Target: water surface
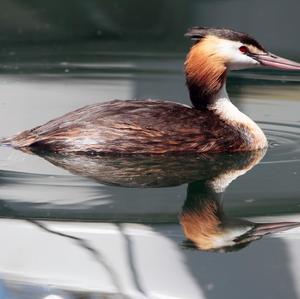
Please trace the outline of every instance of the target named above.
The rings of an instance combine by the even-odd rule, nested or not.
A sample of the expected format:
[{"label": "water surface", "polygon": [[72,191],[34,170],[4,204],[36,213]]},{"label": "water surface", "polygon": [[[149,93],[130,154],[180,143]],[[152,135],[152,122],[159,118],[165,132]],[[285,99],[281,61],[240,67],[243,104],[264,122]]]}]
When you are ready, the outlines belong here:
[{"label": "water surface", "polygon": [[[225,224],[237,234],[242,233],[247,221],[254,223],[300,222],[300,115],[300,76],[295,74],[266,71],[232,73],[228,85],[232,101],[244,112],[258,122],[267,135],[270,145],[267,152],[251,156],[185,157],[162,160],[108,159],[42,156],[24,153],[8,147],[0,147],[0,229],[1,240],[0,271],[1,275],[0,298],[130,298],[242,298],[285,298],[300,298],[299,278],[299,228],[295,225],[291,229],[270,234],[259,240],[246,241],[233,250],[218,250],[199,248],[204,244],[188,246],[181,216],[193,210],[202,215],[204,205],[217,204]],[[182,56],[145,56],[125,55],[120,58],[103,53],[94,59],[79,59],[71,54],[66,62],[58,56],[46,64],[31,61],[26,64],[14,64],[8,61],[0,80],[0,102],[1,136],[6,136],[36,125],[83,105],[114,99],[126,99],[145,98],[166,99],[188,104],[188,97],[181,68]]]}]

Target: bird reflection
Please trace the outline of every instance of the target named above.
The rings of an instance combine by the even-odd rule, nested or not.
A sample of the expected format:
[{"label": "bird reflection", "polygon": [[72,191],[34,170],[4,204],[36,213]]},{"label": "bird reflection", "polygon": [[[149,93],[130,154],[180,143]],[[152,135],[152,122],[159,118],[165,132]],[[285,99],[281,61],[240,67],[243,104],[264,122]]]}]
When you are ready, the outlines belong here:
[{"label": "bird reflection", "polygon": [[227,217],[222,206],[222,196],[226,188],[233,180],[242,175],[258,164],[266,152],[261,150],[251,152],[228,154],[209,154],[197,156],[181,156],[177,155],[165,156],[101,156],[68,154],[68,155],[44,152],[36,153],[55,165],[63,168],[74,174],[90,178],[104,184],[125,187],[169,187],[188,183],[187,197],[179,217],[184,233],[187,239],[184,243],[185,247],[208,251],[231,251],[241,249],[255,240],[261,239],[265,235],[297,227],[300,223],[296,222],[255,223],[247,220]]},{"label": "bird reflection", "polygon": [[[230,181],[246,172],[261,160],[266,150],[260,150],[251,152],[227,154],[178,155],[107,155],[63,154],[44,151],[39,151],[35,153],[49,162],[74,174],[89,178],[106,185],[135,188],[148,187],[167,187],[176,186],[196,181],[214,181],[221,186],[226,181],[228,185]],[[219,180],[225,181],[223,183]]]},{"label": "bird reflection", "polygon": [[298,222],[284,222],[262,223],[256,223],[242,219],[227,217],[222,206],[222,193],[209,181],[204,182],[197,182],[188,184],[187,197],[180,215],[180,222],[187,240],[183,243],[185,247],[208,251],[217,251],[224,252],[238,250],[243,248],[248,245],[253,241],[260,239],[266,235],[290,229],[300,225]]}]

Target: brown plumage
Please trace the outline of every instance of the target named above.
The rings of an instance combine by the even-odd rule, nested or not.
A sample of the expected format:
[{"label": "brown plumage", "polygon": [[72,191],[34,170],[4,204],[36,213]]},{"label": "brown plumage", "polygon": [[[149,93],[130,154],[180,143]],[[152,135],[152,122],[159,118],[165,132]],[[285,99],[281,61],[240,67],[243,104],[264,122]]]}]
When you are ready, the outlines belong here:
[{"label": "brown plumage", "polygon": [[222,234],[222,222],[223,218],[222,211],[220,204],[215,198],[211,199],[212,198],[207,199],[204,194],[200,193],[198,205],[201,205],[201,208],[197,207],[198,208],[188,209],[184,208],[180,216],[180,222],[185,235],[187,239],[194,242],[199,249],[205,250],[209,250],[215,247],[213,243],[215,237],[217,237]]},{"label": "brown plumage", "polygon": [[196,108],[204,107],[208,104],[212,104],[211,101],[213,97],[222,87],[226,79],[226,72],[225,60],[213,46],[216,42],[217,37],[209,36],[203,42],[194,44],[190,51],[185,62],[186,79],[191,101]]},{"label": "brown plumage", "polygon": [[39,148],[44,150],[69,152],[112,153],[160,154],[171,153],[180,153],[223,152],[225,148],[230,152],[247,150],[245,131],[242,127],[238,130],[227,124],[211,111],[196,110],[176,103],[151,100],[141,101],[122,101],[116,100],[110,102],[86,106],[33,129],[24,132],[14,137],[10,141],[11,145],[18,148]]}]

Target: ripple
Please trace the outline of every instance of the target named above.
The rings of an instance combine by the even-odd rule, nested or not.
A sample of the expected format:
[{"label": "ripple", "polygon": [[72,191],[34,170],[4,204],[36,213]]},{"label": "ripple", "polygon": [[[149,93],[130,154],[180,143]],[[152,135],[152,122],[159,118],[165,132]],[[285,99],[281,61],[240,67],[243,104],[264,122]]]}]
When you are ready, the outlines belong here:
[{"label": "ripple", "polygon": [[267,152],[266,161],[261,163],[283,163],[300,162],[300,125],[296,123],[265,122],[259,122],[259,123],[266,135],[269,143],[269,147]]}]

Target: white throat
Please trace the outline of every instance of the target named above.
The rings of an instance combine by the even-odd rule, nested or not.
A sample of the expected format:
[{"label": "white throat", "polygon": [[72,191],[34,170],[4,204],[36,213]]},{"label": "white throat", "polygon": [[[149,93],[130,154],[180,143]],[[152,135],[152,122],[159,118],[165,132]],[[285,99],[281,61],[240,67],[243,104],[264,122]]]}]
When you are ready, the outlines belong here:
[{"label": "white throat", "polygon": [[224,84],[220,91],[216,94],[213,103],[207,108],[210,110],[214,110],[215,113],[219,115],[219,117],[229,125],[234,126],[238,128],[243,124],[243,132],[246,136],[249,142],[249,150],[254,150],[261,149],[267,147],[267,141],[266,137],[263,132],[257,124],[251,119],[246,115],[239,110],[230,100],[227,93],[226,89],[226,85]]}]

